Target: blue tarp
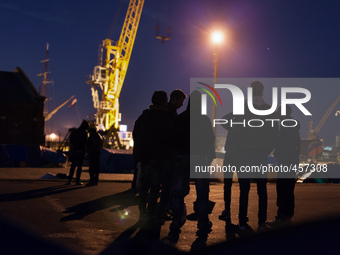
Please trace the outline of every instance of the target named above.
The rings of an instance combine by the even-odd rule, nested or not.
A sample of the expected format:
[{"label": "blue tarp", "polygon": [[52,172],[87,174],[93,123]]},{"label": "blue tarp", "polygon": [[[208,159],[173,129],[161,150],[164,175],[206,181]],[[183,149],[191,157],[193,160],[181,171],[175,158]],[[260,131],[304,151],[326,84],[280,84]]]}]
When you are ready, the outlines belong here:
[{"label": "blue tarp", "polygon": [[100,165],[100,172],[103,173],[131,173],[134,169],[134,159],[132,153],[132,151],[126,150],[121,150],[109,149],[103,148],[101,152]]},{"label": "blue tarp", "polygon": [[47,165],[53,164],[66,163],[66,157],[64,153],[54,151],[45,147],[37,145],[16,145],[2,144],[0,147],[0,167],[43,167]]}]

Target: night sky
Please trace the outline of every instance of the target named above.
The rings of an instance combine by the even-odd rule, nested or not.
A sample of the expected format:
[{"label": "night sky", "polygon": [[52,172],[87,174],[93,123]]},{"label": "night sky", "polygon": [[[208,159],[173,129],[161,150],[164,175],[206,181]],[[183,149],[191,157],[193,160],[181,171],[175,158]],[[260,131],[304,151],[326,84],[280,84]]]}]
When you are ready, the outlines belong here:
[{"label": "night sky", "polygon": [[[189,95],[190,78],[208,78],[213,76],[213,56],[214,48],[209,37],[213,28],[221,28],[226,32],[227,38],[219,50],[219,77],[275,77],[309,77],[313,78],[340,77],[340,2],[335,0],[323,1],[235,0],[146,0],[120,99],[121,124],[128,124],[128,130],[132,130],[134,121],[150,103],[152,93],[156,90],[165,90],[170,94],[172,90],[179,88]],[[48,97],[52,98],[49,108],[53,109],[75,94],[78,102],[73,108],[63,107],[46,124],[46,133],[59,132],[64,136],[69,128],[79,126],[82,119],[87,118],[96,112],[93,107],[90,86],[86,84],[86,76],[92,74],[93,68],[98,62],[98,47],[102,40],[108,38],[118,40],[129,0],[96,1],[62,0],[54,1],[0,0],[0,71],[14,71],[15,67],[20,66],[38,90],[43,78],[36,75],[43,72],[43,65],[40,61],[45,58],[46,42],[50,45],[49,79],[54,85],[48,85],[47,89]],[[320,138],[324,138],[327,145],[335,145],[335,135],[340,135],[339,120],[334,114],[340,107],[339,102],[319,134]],[[327,88],[327,95],[320,104],[320,108],[313,117],[315,127],[340,92],[339,86],[333,88]],[[156,24],[160,25],[163,35],[169,24],[172,29],[171,40],[163,43],[155,38]],[[301,137],[307,137],[308,124],[302,122]],[[118,17],[116,13],[122,1],[122,9]],[[320,86],[320,92],[326,89]],[[113,25],[116,16],[118,21]]]}]

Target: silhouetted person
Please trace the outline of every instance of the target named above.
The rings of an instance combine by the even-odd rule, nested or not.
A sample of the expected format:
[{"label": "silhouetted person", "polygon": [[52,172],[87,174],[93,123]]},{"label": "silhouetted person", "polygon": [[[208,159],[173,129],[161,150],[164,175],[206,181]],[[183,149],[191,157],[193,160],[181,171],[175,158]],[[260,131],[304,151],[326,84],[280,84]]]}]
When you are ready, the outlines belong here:
[{"label": "silhouetted person", "polygon": [[83,185],[80,181],[81,174],[82,170],[82,166],[85,158],[85,154],[87,138],[87,130],[89,126],[87,121],[85,120],[84,119],[79,128],[73,130],[71,134],[69,139],[70,145],[70,151],[69,160],[71,163],[68,180],[67,185],[71,184],[75,170],[76,166],[77,168],[76,179],[76,185]]},{"label": "silhouetted person", "polygon": [[[161,219],[166,220],[170,220],[171,216],[170,205],[173,197],[172,197],[174,186],[174,177],[175,179],[174,172],[175,172],[174,167],[175,155],[174,148],[172,148],[172,144],[170,142],[169,146],[171,149],[166,161],[163,176],[162,189],[160,201],[160,205],[159,212]],[[170,95],[170,99],[167,105],[168,112],[170,116],[171,122],[171,127],[172,127],[177,116],[177,111],[183,104],[187,96],[182,90],[176,88]]]},{"label": "silhouetted person", "polygon": [[[250,167],[257,166],[267,166],[267,156],[273,151],[276,137],[277,135],[277,124],[274,123],[274,128],[271,122],[264,121],[264,119],[274,119],[274,116],[261,116],[251,113],[246,104],[245,107],[245,115],[240,117],[245,119],[245,124],[251,119],[259,119],[263,120],[264,124],[262,127],[251,127],[247,125],[244,127],[240,127],[234,129],[232,134],[239,138],[238,139],[236,149],[240,152],[239,159],[243,156],[242,165]],[[248,219],[247,215],[248,207],[248,202],[251,178],[255,178],[257,185],[257,192],[259,200],[258,208],[258,221],[259,231],[262,231],[266,229],[267,212],[267,176],[260,173],[251,174],[249,173],[238,173],[240,189],[239,214],[239,227],[240,231],[248,229]],[[250,86],[253,88],[253,105],[256,110],[266,110],[270,108],[268,104],[267,105],[262,97],[264,87],[262,83],[258,81],[253,81]]]},{"label": "silhouetted person", "polygon": [[182,90],[178,89],[175,90],[171,92],[173,93],[170,94],[170,98],[168,103],[167,106],[168,111],[173,121],[177,116],[178,115],[177,110],[181,107],[182,107],[187,96]]},{"label": "silhouetted person", "polygon": [[141,162],[141,185],[139,195],[139,200],[140,220],[149,221],[149,222],[155,220],[155,212],[157,201],[161,187],[162,177],[164,169],[165,160],[169,153],[169,138],[171,122],[167,109],[167,103],[168,99],[166,91],[155,91],[152,97],[152,103],[149,107],[149,109],[144,110],[141,116],[136,120],[133,132],[134,143],[134,156],[137,162]]},{"label": "silhouetted person", "polygon": [[[242,154],[238,149],[240,148],[234,143],[238,140],[235,134],[233,137],[233,129],[230,124],[231,120],[234,120],[235,118],[231,112],[221,118],[228,120],[228,124],[222,125],[228,132],[226,139],[225,146],[224,166],[236,166],[238,169],[242,160],[238,157]],[[220,216],[219,214],[219,219],[225,221],[227,230],[232,227],[231,218],[231,198],[232,190],[233,172],[224,172],[224,201],[225,207]]]},{"label": "silhouetted person", "polygon": [[89,136],[87,144],[88,146],[89,166],[89,170],[90,180],[88,184],[86,185],[89,186],[98,185],[100,168],[100,156],[103,145],[103,141],[102,138],[95,128],[90,128],[89,131]]},{"label": "silhouetted person", "polygon": [[[295,204],[294,200],[294,191],[296,179],[296,175],[294,171],[290,173],[280,172],[277,175],[277,181],[276,185],[277,195],[277,204],[278,208],[277,215],[274,221],[267,224],[275,227],[276,226],[282,226],[291,224],[291,218],[293,217],[294,213]],[[300,136],[299,131],[300,127],[299,123],[294,127],[285,127],[281,125],[279,127],[279,134],[278,141],[276,145],[274,154],[276,159],[277,164],[289,167],[291,166],[298,168],[299,166],[300,144]],[[286,116],[281,116],[281,105],[278,109],[277,112],[281,119],[294,119],[291,117],[292,109],[288,104],[286,107]]]},{"label": "silhouetted person", "polygon": [[[201,115],[200,110],[201,95],[197,90],[191,93],[187,109],[177,117],[174,125],[173,134],[174,147],[177,153],[177,157],[175,169],[175,179],[173,209],[173,219],[170,228],[168,239],[176,243],[178,240],[181,228],[186,220],[186,206],[184,202],[185,195],[189,194],[190,168],[196,165],[209,166],[215,157],[214,136],[210,120],[207,116]],[[206,234],[210,232],[212,224],[209,220],[209,173],[202,173],[201,178],[195,179],[197,199],[194,208],[198,216],[198,229]]]}]

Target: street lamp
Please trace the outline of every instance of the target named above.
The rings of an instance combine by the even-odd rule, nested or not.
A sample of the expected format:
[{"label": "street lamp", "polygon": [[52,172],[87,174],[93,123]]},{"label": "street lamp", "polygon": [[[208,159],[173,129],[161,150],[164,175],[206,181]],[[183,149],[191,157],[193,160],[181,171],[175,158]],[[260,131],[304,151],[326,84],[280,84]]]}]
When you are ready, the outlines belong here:
[{"label": "street lamp", "polygon": [[[211,40],[215,47],[214,48],[214,84],[217,84],[218,74],[218,46],[223,43],[224,39],[224,34],[222,31],[216,30],[211,33]],[[217,110],[215,105],[213,103],[213,107],[212,118],[213,120],[216,119],[217,114]],[[216,138],[216,127],[213,127],[213,130]]]},{"label": "street lamp", "polygon": [[211,38],[214,44],[219,44],[223,42],[224,38],[224,34],[220,31],[215,31],[211,34]]},{"label": "street lamp", "polygon": [[54,141],[57,137],[58,136],[54,133],[51,133],[50,136],[51,141]]}]

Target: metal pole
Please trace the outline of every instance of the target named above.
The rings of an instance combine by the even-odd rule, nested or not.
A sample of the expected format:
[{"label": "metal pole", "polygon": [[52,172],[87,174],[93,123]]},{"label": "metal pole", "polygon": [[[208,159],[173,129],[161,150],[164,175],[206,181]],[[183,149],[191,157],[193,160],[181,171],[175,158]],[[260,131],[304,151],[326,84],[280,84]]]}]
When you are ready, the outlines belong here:
[{"label": "metal pole", "polygon": [[[214,53],[214,84],[217,84],[218,80],[218,46],[215,46]],[[215,104],[213,104],[212,113],[212,121],[217,118],[217,109]],[[213,130],[216,138],[216,127],[213,126]]]}]

